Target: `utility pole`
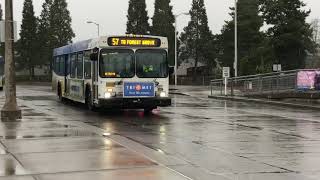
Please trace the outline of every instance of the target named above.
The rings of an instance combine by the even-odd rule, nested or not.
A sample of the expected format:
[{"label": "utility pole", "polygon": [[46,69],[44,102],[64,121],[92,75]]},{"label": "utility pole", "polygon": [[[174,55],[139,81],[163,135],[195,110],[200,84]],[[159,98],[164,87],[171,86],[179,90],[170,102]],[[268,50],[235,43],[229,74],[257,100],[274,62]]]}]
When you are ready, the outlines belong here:
[{"label": "utility pole", "polygon": [[234,64],[234,72],[235,77],[238,77],[238,21],[237,23],[238,19],[237,20],[238,16],[237,3],[237,0],[235,0],[235,12],[234,16],[235,28],[235,44],[234,42],[235,49]]},{"label": "utility pole", "polygon": [[182,15],[190,15],[190,13],[186,12],[185,13],[181,13],[177,15],[174,15],[175,19],[175,65],[174,69],[175,77],[175,86],[179,85],[178,84],[178,77],[177,73],[178,65],[178,52],[177,45],[178,47],[177,40],[177,33],[178,35],[177,28],[177,23],[178,25],[177,21],[178,17]]},{"label": "utility pole", "polygon": [[22,114],[17,104],[16,93],[16,84],[15,69],[14,52],[13,45],[14,41],[13,24],[13,4],[12,0],[5,0],[5,93],[6,99],[5,104],[1,111],[1,120],[4,121],[15,121],[22,118]]}]

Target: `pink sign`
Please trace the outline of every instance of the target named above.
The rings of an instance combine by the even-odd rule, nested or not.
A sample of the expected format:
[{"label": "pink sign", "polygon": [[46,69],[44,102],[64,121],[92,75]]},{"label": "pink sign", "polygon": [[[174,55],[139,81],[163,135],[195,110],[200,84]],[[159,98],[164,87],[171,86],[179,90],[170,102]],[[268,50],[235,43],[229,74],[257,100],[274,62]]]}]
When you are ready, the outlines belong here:
[{"label": "pink sign", "polygon": [[306,90],[315,89],[316,79],[317,75],[320,75],[320,71],[318,70],[305,70],[298,72],[297,79],[297,88],[300,89]]}]

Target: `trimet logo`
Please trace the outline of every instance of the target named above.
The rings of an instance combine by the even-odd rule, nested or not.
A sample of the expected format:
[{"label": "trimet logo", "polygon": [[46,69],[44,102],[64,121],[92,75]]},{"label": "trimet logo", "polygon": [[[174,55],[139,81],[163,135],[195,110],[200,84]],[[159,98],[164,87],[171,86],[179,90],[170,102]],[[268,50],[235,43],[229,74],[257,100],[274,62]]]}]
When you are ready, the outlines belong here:
[{"label": "trimet logo", "polygon": [[152,90],[153,88],[153,86],[147,85],[143,85],[137,84],[139,85],[130,85],[126,86],[126,89],[129,90],[134,90],[138,91],[147,90]]},{"label": "trimet logo", "polygon": [[142,90],[142,86],[140,85],[136,85],[135,89],[137,90],[135,91],[141,91]]}]

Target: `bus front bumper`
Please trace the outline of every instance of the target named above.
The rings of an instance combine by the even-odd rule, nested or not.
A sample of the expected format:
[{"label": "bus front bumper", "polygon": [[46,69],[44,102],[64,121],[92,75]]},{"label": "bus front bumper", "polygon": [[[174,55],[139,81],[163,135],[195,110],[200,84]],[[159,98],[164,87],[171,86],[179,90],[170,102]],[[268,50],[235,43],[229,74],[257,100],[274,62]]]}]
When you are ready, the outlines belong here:
[{"label": "bus front bumper", "polygon": [[112,108],[121,108],[136,109],[140,109],[154,107],[164,107],[171,106],[172,102],[171,98],[112,98],[108,99],[99,99],[99,107]]}]

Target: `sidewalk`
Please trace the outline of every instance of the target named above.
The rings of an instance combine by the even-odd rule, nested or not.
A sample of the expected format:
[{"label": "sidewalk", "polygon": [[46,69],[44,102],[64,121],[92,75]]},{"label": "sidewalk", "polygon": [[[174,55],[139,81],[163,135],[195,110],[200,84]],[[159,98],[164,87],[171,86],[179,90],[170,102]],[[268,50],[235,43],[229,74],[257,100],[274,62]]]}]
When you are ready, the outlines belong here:
[{"label": "sidewalk", "polygon": [[238,101],[265,104],[273,105],[290,107],[297,108],[302,108],[319,110],[320,108],[320,104],[317,100],[313,102],[303,101],[299,99],[283,100],[284,101],[277,100],[261,99],[255,98],[251,98],[236,96],[210,96],[211,92],[210,87],[206,86],[172,86],[170,87],[171,91],[171,94],[175,95],[182,95],[196,97],[204,98],[208,98],[224,100]]},{"label": "sidewalk", "polygon": [[[23,119],[19,122],[0,122],[0,180],[90,180],[104,180],[108,179],[117,180],[155,180],[160,179],[181,180],[190,179],[166,167],[166,164],[172,164],[179,163],[179,160],[173,158],[165,155],[160,155],[156,152],[119,136],[111,134],[102,130],[79,121],[71,121],[57,114],[39,108],[42,104],[36,105],[32,104],[32,102],[19,99],[19,104],[23,112]],[[0,97],[0,107],[2,107],[4,102],[4,96]]]},{"label": "sidewalk", "polygon": [[299,101],[286,101],[263,99],[249,98],[245,97],[229,96],[207,96],[210,98],[214,99],[229,100],[234,101],[247,102],[264,104],[280,106],[297,108],[312,109],[316,110],[320,110],[320,104],[315,103],[311,103]]}]

